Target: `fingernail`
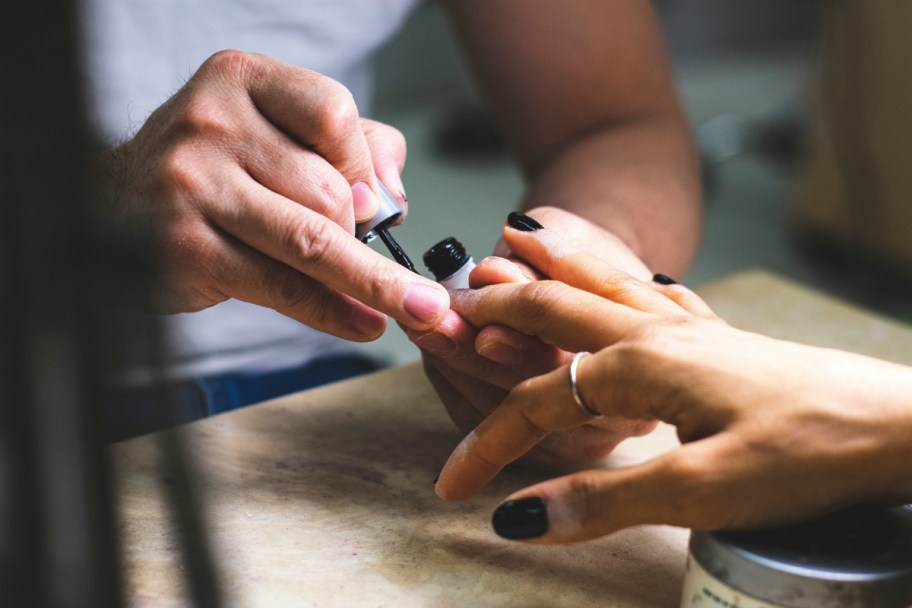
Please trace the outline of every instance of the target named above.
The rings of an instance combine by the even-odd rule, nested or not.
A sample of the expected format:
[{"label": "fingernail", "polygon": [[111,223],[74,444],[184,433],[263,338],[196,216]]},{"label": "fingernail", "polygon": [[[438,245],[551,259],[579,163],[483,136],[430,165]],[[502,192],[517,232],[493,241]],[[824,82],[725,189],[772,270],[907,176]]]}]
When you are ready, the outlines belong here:
[{"label": "fingernail", "polygon": [[515,229],[522,231],[529,232],[544,228],[541,224],[532,218],[520,212],[511,212],[508,216],[507,221],[509,225]]},{"label": "fingernail", "polygon": [[665,275],[661,274],[655,274],[652,280],[657,283],[664,285],[670,285],[677,284],[677,281]]},{"label": "fingernail", "polygon": [[373,217],[379,207],[379,198],[365,182],[358,182],[352,186],[353,206],[355,221],[358,223],[366,221]]},{"label": "fingernail", "polygon": [[508,501],[500,505],[495,511],[492,517],[492,523],[495,531],[499,536],[509,539],[524,539],[542,536],[548,531],[548,521],[546,504],[539,496]]},{"label": "fingernail", "polygon": [[478,349],[478,354],[499,364],[512,366],[519,365],[522,361],[522,353],[517,349],[505,343],[495,341],[483,345]]},{"label": "fingernail", "polygon": [[432,354],[440,356],[448,356],[456,352],[456,346],[454,342],[446,336],[437,332],[431,332],[413,340],[419,348],[427,351]]},{"label": "fingernail", "polygon": [[439,318],[442,313],[448,306],[448,297],[443,290],[420,284],[413,284],[409,289],[404,300],[403,305],[406,312],[422,323],[431,323]]},{"label": "fingernail", "polygon": [[364,336],[371,337],[379,336],[384,331],[386,324],[386,319],[384,315],[381,315],[372,310],[358,307],[353,312],[350,321],[353,328]]}]

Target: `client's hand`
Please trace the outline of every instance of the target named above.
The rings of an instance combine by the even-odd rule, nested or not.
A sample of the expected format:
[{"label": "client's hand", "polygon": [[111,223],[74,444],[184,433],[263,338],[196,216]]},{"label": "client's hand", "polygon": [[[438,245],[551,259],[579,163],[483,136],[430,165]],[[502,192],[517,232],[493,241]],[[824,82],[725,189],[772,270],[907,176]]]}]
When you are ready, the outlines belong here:
[{"label": "client's hand", "polygon": [[[463,432],[469,432],[494,410],[517,383],[564,365],[572,355],[532,337],[502,326],[474,327],[454,312],[450,312],[432,331],[408,330],[409,337],[421,348],[425,371],[452,419]],[[540,464],[592,463],[603,459],[623,439],[648,432],[656,425],[652,421],[606,418],[580,428],[552,435],[524,457],[525,461]],[[556,208],[542,207],[530,213],[571,236],[574,242],[638,276],[649,276],[646,267],[621,241],[603,229],[582,218]],[[492,257],[481,261],[470,279],[473,287],[510,282],[520,283],[548,277],[548,273],[530,266],[509,252],[509,236],[498,243],[495,251],[507,257]],[[511,213],[510,222],[521,227],[535,226],[535,219]],[[505,234],[520,232],[508,225]],[[664,302],[665,298],[653,294],[655,300]]]},{"label": "client's hand", "polygon": [[[563,282],[492,286],[455,295],[454,306],[473,325],[504,324],[567,350],[595,352],[578,363],[578,389],[587,406],[602,416],[665,421],[676,426],[683,447],[647,463],[615,470],[597,469],[551,480],[513,494],[494,514],[495,529],[503,536],[545,542],[568,542],[593,538],[636,524],[661,523],[707,530],[782,524],[862,501],[910,500],[912,489],[912,369],[848,353],[790,343],[736,330],[717,319],[695,294],[678,285],[657,288],[693,315],[640,306],[637,298],[652,287],[619,273],[578,252],[548,231],[509,235],[513,251],[544,271],[558,264]],[[450,501],[472,496],[509,463],[551,434],[597,421],[574,402],[566,366],[519,384],[493,413],[456,448],[441,473],[436,492]]]}]

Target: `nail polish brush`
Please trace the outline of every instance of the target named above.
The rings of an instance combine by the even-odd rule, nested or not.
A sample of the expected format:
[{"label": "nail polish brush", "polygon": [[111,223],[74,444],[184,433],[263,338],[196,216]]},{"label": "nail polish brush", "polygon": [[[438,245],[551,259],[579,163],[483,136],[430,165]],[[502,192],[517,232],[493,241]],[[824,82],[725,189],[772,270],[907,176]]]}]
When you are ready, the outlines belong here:
[{"label": "nail polish brush", "polygon": [[370,219],[356,225],[355,232],[356,237],[366,244],[378,236],[390,252],[395,261],[406,268],[417,273],[413,264],[402,248],[390,234],[389,229],[402,214],[403,210],[399,204],[392,196],[382,183],[379,183],[380,196],[377,212]]}]

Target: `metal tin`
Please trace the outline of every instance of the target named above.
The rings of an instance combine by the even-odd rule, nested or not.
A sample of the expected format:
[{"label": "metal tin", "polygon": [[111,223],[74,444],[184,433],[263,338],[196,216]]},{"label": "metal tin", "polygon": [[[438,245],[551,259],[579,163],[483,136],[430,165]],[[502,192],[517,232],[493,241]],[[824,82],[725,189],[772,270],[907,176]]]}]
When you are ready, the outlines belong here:
[{"label": "metal tin", "polygon": [[912,504],[891,509],[855,508],[833,514],[808,523],[774,530],[743,532],[692,533],[681,608],[696,606],[726,608],[906,608],[912,606]]}]

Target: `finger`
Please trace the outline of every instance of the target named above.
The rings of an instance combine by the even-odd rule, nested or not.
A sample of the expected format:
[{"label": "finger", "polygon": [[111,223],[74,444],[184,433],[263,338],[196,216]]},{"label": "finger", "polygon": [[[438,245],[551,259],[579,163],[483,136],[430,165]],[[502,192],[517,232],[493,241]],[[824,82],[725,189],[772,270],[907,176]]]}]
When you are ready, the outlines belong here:
[{"label": "finger", "polygon": [[707,530],[729,527],[735,523],[747,523],[754,516],[745,514],[743,503],[751,491],[735,473],[738,467],[727,466],[738,454],[729,438],[720,436],[681,448],[644,464],[612,470],[596,469],[549,480],[524,489],[508,497],[496,510],[492,520],[496,532],[507,538],[537,543],[566,543],[594,539],[631,526],[646,524],[663,524]]},{"label": "finger", "polygon": [[[507,396],[507,391],[458,372],[441,360],[429,355],[423,355],[424,371],[440,397],[449,416],[456,426],[465,434],[471,432]],[[591,432],[550,442],[547,439],[524,455],[522,461],[537,466],[548,466],[563,465],[571,461],[576,461],[593,462],[587,455],[597,452],[603,454],[598,448],[580,449],[581,442],[587,446],[604,445],[603,437],[597,436],[598,432],[592,428]],[[584,427],[579,431],[590,431]]]},{"label": "finger", "polygon": [[[174,284],[181,285],[207,286],[218,291],[222,296],[211,297],[210,301],[219,301],[228,297],[268,307],[321,331],[352,341],[368,341],[378,338],[386,328],[386,316],[361,303],[330,289],[295,270],[263,255],[228,235],[201,226],[195,233],[193,257],[200,263],[192,268],[205,269],[209,274],[205,276],[180,277]],[[189,272],[187,265],[174,264],[173,267]]]},{"label": "finger", "polygon": [[538,339],[501,325],[489,325],[479,330],[475,338],[475,350],[478,354],[499,364],[514,368],[523,373],[525,378],[543,374],[568,362],[568,354],[550,345],[545,344]]},{"label": "finger", "polygon": [[522,284],[500,284],[473,290],[454,290],[451,294],[451,306],[476,328],[495,324],[506,326],[566,351],[597,351],[629,334],[649,321],[651,315],[557,281],[538,281]]},{"label": "finger", "polygon": [[393,197],[403,207],[403,213],[396,223],[403,221],[408,211],[407,199],[401,177],[406,161],[406,142],[402,133],[394,127],[373,120],[362,118],[361,123],[372,158],[375,171],[379,179],[386,187]]},{"label": "finger", "polygon": [[329,288],[342,293],[392,317],[411,328],[426,329],[435,325],[449,308],[449,296],[443,287],[402,267],[358,241],[352,234],[320,215],[256,184],[249,184],[229,205],[218,206],[212,213],[212,219],[223,229],[253,248],[305,274]]},{"label": "finger", "polygon": [[[302,147],[269,122],[251,118],[246,125],[249,130],[245,146],[234,152],[237,161],[254,180],[268,189],[310,209],[334,221],[348,231],[353,233],[356,214],[355,202],[358,198],[361,207],[367,206],[372,209],[371,216],[379,205],[379,200],[364,182],[358,182],[353,186],[325,159],[311,150]],[[367,196],[358,196],[360,189],[366,191]],[[231,201],[219,201],[225,205]]]},{"label": "finger", "polygon": [[520,373],[481,356],[475,352],[475,329],[453,311],[448,311],[440,322],[432,329],[428,331],[408,330],[407,334],[410,340],[423,350],[443,360],[449,366],[461,373],[504,389],[510,389],[524,378]]},{"label": "finger", "polygon": [[687,287],[676,282],[667,282],[672,280],[662,275],[654,275],[657,277],[661,277],[660,281],[654,278],[652,285],[655,290],[676,303],[682,308],[694,315],[703,318],[714,320],[721,320],[703,299]]},{"label": "finger", "polygon": [[520,231],[508,225],[504,227],[503,236],[507,244],[515,255],[524,260],[548,277],[614,301],[640,310],[663,314],[678,315],[687,313],[680,306],[659,294],[646,283],[584,251],[554,232],[546,229],[530,231]]},{"label": "finger", "polygon": [[436,487],[437,494],[447,500],[461,500],[473,496],[492,480],[506,465],[516,460],[551,433],[580,426],[591,420],[592,416],[576,406],[572,401],[566,368],[562,367],[548,374],[530,379],[515,387],[497,409],[456,447],[441,471]]},{"label": "finger", "polygon": [[246,69],[246,65],[239,66],[251,98],[262,114],[296,141],[313,150],[327,161],[353,185],[358,182],[367,182],[374,192],[378,192],[370,151],[361,123],[358,110],[350,91],[338,82],[313,71],[283,63],[262,55],[241,54],[239,59],[227,52],[226,62],[235,61],[245,64],[254,63],[258,69]]},{"label": "finger", "polygon": [[470,288],[477,288],[500,283],[523,283],[541,279],[529,266],[524,263],[495,256],[490,256],[480,260],[470,275]]}]

